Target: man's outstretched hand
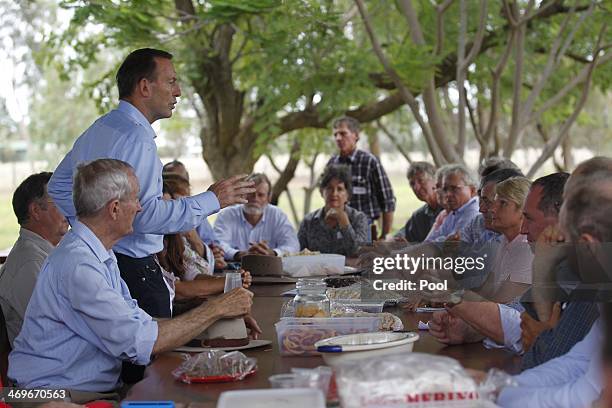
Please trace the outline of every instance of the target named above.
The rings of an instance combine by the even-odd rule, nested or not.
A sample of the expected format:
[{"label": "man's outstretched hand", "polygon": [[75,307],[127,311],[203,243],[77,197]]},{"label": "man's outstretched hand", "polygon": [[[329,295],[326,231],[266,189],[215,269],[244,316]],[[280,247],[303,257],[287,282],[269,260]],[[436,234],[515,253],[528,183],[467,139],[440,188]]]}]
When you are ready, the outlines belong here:
[{"label": "man's outstretched hand", "polygon": [[236,204],[243,204],[247,203],[246,195],[255,192],[254,183],[253,181],[246,181],[247,175],[237,175],[226,179],[221,180],[211,185],[211,186],[207,189],[215,194],[220,204],[220,208],[224,208]]}]

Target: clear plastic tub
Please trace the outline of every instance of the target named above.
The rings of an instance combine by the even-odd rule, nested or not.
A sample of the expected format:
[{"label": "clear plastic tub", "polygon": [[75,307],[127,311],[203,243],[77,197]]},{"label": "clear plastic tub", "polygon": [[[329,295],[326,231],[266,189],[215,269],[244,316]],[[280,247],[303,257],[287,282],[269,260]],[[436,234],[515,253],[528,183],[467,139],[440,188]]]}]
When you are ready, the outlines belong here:
[{"label": "clear plastic tub", "polygon": [[283,318],[275,324],[280,354],[284,356],[304,356],[319,355],[314,345],[317,341],[328,338],[346,334],[361,333],[378,331],[380,318],[376,316],[370,317],[347,317],[325,318]]},{"label": "clear plastic tub", "polygon": [[361,311],[371,313],[382,313],[385,302],[384,300],[370,300],[348,299],[337,299],[332,302],[332,309],[338,308],[342,310],[351,309],[355,311]]}]

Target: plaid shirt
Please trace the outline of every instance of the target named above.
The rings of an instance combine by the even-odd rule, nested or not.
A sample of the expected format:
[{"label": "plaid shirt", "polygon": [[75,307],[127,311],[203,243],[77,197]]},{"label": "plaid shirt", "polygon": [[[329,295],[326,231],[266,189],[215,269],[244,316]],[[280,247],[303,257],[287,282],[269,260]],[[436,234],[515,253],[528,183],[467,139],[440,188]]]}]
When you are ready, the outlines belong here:
[{"label": "plaid shirt", "polygon": [[599,312],[596,303],[588,302],[567,302],[559,321],[555,327],[544,331],[537,337],[535,342],[531,348],[524,354],[521,366],[521,370],[525,370],[542,364],[552,359],[565,354],[577,343],[583,339],[590,330],[592,325],[599,316]]},{"label": "plaid shirt", "polygon": [[395,204],[396,200],[394,196],[392,187],[384,169],[377,158],[370,153],[357,149],[355,149],[351,155],[347,157],[342,157],[339,155],[332,156],[327,165],[336,164],[342,164],[349,165],[351,170],[352,186],[352,195],[349,205],[353,208],[365,213],[371,220],[378,219],[381,213],[392,212],[395,210]]}]

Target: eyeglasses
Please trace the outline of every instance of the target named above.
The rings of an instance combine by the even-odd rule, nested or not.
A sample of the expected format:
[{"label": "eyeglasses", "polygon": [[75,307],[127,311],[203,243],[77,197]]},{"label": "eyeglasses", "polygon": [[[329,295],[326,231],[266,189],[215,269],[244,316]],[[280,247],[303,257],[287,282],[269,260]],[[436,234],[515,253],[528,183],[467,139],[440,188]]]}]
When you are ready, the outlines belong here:
[{"label": "eyeglasses", "polygon": [[459,192],[464,188],[468,186],[466,185],[452,185],[448,186],[444,186],[441,190],[445,193],[448,194],[455,194]]}]

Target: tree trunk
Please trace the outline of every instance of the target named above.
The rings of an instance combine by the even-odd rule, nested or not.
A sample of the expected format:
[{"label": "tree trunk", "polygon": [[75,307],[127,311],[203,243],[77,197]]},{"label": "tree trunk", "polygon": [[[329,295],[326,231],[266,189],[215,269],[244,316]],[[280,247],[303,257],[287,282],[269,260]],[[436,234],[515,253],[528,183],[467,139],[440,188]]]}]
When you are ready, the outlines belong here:
[{"label": "tree trunk", "polygon": [[271,204],[278,205],[279,198],[282,193],[287,190],[288,184],[293,178],[298,165],[300,161],[300,153],[301,145],[297,138],[294,142],[290,151],[289,159],[283,170],[280,173],[280,177],[273,186],[272,191]]},{"label": "tree trunk", "polygon": [[374,129],[373,131],[368,133],[368,140],[370,152],[380,160],[381,154],[380,141],[378,135],[378,134]]}]

